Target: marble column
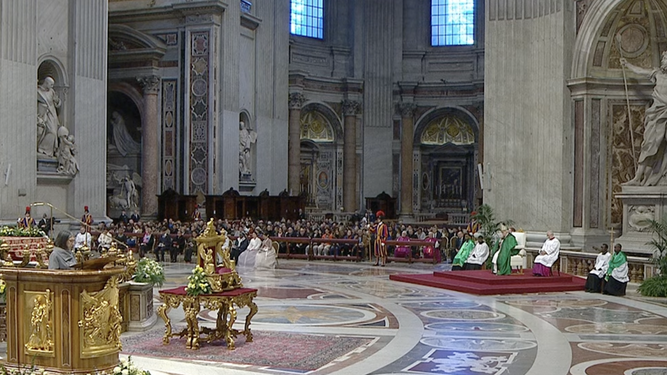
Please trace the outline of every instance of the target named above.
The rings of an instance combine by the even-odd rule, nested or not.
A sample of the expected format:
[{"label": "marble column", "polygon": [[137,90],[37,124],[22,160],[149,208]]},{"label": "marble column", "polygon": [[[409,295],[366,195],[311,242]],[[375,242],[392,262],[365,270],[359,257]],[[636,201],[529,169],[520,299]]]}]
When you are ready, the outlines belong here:
[{"label": "marble column", "polygon": [[140,77],[136,78],[143,88],[144,98],[144,116],[142,124],[142,189],[141,196],[142,200],[141,209],[141,215],[149,217],[157,215],[158,209],[157,194],[159,194],[158,189],[158,160],[159,156],[158,137],[158,92],[160,85],[160,77],[155,75]]},{"label": "marble column", "polygon": [[360,111],[360,102],[351,100],[345,100],[341,101],[344,118],[344,139],[343,162],[343,206],[345,211],[349,212],[356,211],[359,207],[357,200],[357,183],[356,179],[357,175],[356,156],[356,116]]},{"label": "marble column", "polygon": [[413,187],[412,181],[413,169],[413,147],[414,125],[414,115],[416,108],[416,104],[404,102],[399,104],[398,109],[401,115],[401,164],[400,215],[402,217],[411,217],[413,213],[412,203]]},{"label": "marble column", "polygon": [[301,109],[306,100],[305,96],[302,93],[294,92],[289,94],[289,114],[288,147],[288,190],[290,194],[295,196],[300,193],[300,125]]}]

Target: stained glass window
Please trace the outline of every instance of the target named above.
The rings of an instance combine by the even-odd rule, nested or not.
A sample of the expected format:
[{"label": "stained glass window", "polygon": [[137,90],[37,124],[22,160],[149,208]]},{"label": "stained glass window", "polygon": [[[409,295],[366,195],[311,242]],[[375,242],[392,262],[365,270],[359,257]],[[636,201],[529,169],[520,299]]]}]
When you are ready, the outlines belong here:
[{"label": "stained glass window", "polygon": [[290,29],[291,34],[319,39],[323,39],[323,0],[291,0]]},{"label": "stained glass window", "polygon": [[474,0],[431,0],[431,30],[432,46],[474,45]]}]

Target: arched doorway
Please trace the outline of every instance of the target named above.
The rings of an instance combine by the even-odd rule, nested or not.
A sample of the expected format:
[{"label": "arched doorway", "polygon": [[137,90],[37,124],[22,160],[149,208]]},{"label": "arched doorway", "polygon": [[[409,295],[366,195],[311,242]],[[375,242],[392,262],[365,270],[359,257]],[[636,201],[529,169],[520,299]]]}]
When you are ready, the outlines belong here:
[{"label": "arched doorway", "polygon": [[108,200],[107,213],[109,217],[118,217],[122,210],[131,211],[138,210],[141,206],[141,188],[142,184],[141,177],[141,114],[134,100],[125,93],[118,91],[109,91],[108,96],[108,105],[107,112],[109,117],[107,124],[107,196]]},{"label": "arched doorway", "polygon": [[428,114],[419,122],[415,136],[415,150],[419,161],[418,196],[416,209],[437,213],[455,213],[468,212],[474,209],[477,186],[476,168],[478,144],[478,132],[476,122],[468,113],[454,109],[442,109]]},{"label": "arched doorway", "polygon": [[300,125],[301,155],[300,189],[302,194],[306,195],[307,207],[320,211],[330,211],[341,205],[342,201],[342,146],[338,140],[343,139],[340,135],[340,121],[328,107],[318,104],[312,104],[304,107],[301,114]]}]

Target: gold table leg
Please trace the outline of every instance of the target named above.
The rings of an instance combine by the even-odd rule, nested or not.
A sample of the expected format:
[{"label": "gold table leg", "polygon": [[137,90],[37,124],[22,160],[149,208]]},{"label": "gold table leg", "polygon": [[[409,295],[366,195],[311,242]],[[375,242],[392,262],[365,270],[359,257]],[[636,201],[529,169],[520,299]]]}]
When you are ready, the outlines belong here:
[{"label": "gold table leg", "polygon": [[198,299],[194,297],[187,297],[183,302],[183,306],[187,325],[187,329],[186,348],[189,349],[196,350],[200,348],[199,341],[199,336],[200,332],[198,323],[197,316],[200,310],[200,304]]}]

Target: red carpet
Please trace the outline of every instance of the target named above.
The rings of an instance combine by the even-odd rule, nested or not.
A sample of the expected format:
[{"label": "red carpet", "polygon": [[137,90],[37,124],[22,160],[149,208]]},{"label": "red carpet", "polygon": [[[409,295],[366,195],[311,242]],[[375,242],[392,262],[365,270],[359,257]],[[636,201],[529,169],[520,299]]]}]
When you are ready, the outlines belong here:
[{"label": "red carpet", "polygon": [[496,276],[489,270],[481,270],[479,271],[455,271],[433,272],[433,274],[405,274],[389,275],[392,280],[452,290],[479,295],[514,294],[549,292],[578,291],[584,290],[585,280],[565,273],[550,277],[538,277],[532,276],[531,270],[525,270],[525,274],[514,274],[507,276]]}]

